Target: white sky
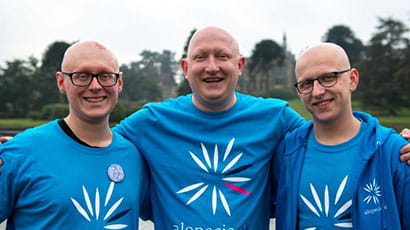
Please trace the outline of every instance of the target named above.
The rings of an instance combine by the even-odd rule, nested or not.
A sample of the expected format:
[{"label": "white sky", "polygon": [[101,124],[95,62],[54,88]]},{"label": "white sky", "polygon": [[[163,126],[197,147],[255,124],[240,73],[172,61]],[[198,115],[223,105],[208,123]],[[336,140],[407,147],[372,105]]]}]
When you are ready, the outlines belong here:
[{"label": "white sky", "polygon": [[264,39],[272,39],[281,44],[284,32],[287,36],[288,46],[295,55],[310,44],[320,42],[322,37],[328,29],[337,24],[343,24],[351,28],[357,37],[366,43],[375,31],[378,24],[378,17],[392,17],[400,20],[410,28],[410,2],[406,0],[262,0],[143,0],[113,0],[109,1],[97,0],[0,0],[0,65],[15,58],[26,58],[31,55],[40,59],[47,46],[57,40],[69,42],[80,40],[99,40],[111,47],[122,64],[139,59],[139,53],[145,49],[160,52],[165,49],[176,52],[176,58],[179,59],[188,36],[192,29],[210,25],[218,26],[226,29],[236,37],[240,45],[242,54],[249,56],[256,43]]}]

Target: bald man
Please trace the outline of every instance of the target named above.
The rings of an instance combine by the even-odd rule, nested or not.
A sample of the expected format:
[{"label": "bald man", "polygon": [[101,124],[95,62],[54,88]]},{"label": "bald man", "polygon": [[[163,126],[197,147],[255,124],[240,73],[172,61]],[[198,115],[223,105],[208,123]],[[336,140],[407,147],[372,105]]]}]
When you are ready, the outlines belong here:
[{"label": "bald man", "polygon": [[65,53],[62,65],[62,71],[56,74],[57,85],[60,92],[66,95],[69,103],[69,115],[63,119],[56,120],[21,133],[7,143],[0,145],[0,156],[5,162],[0,168],[0,222],[8,218],[6,229],[138,229],[138,220],[140,213],[140,204],[143,200],[143,189],[147,190],[146,172],[140,155],[135,146],[124,138],[109,129],[109,115],[116,103],[122,88],[122,76],[115,55],[104,45],[95,41],[83,41],[70,46]]},{"label": "bald man", "polygon": [[312,115],[313,121],[287,134],[278,151],[275,168],[278,188],[276,197],[277,229],[410,229],[410,167],[398,161],[400,148],[409,143],[392,130],[381,126],[375,118],[363,112],[352,112],[351,95],[356,89],[359,82],[359,71],[350,66],[349,60],[345,52],[340,46],[330,43],[322,43],[306,50],[297,60],[295,69],[297,81],[295,86],[299,96],[305,107]]},{"label": "bald man", "polygon": [[237,41],[225,30],[215,27],[207,27],[197,31],[191,39],[188,50],[188,57],[181,62],[182,69],[193,91],[192,94],[165,101],[161,103],[149,104],[123,121],[114,130],[126,137],[138,146],[148,163],[152,174],[152,200],[155,228],[160,229],[185,230],[189,229],[218,230],[232,230],[247,229],[268,230],[270,214],[270,162],[274,149],[284,134],[303,123],[303,119],[283,101],[275,99],[261,99],[235,92],[236,86],[245,64],[245,59],[240,54]]}]

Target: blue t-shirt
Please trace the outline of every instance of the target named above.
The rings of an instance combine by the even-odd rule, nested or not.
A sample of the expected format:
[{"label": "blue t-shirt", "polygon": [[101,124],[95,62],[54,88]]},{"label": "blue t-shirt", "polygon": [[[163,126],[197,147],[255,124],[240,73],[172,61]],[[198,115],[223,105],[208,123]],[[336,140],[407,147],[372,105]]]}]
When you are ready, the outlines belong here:
[{"label": "blue t-shirt", "polygon": [[286,133],[303,122],[302,118],[293,110],[289,108],[287,103],[282,100],[257,98],[237,93],[237,103],[229,110],[216,113],[205,112],[198,109],[192,104],[192,95],[184,96],[156,104],[150,104],[123,121],[114,130],[131,140],[141,151],[148,163],[152,174],[152,200],[154,220],[156,229],[169,229],[178,230],[193,229],[224,230],[254,229],[263,230],[269,228],[270,206],[270,183],[269,174],[271,157],[276,146]]},{"label": "blue t-shirt", "polygon": [[314,136],[314,132],[311,132],[308,139],[307,148],[302,170],[299,187],[298,208],[298,229],[352,229],[352,219],[351,210],[353,194],[354,189],[357,182],[357,175],[352,174],[354,165],[352,162],[356,162],[360,154],[360,144],[363,139],[363,132],[365,124],[362,121],[362,126],[358,134],[349,141],[336,145],[324,145],[317,142]]},{"label": "blue t-shirt", "polygon": [[128,229],[138,229],[138,221],[143,194],[148,190],[146,178],[146,172],[140,154],[132,143],[115,133],[111,144],[103,148],[93,148],[82,145],[67,136],[57,123],[57,121],[53,121],[44,125],[25,131],[6,143],[0,146],[0,157],[4,160],[4,164],[0,168],[0,222],[7,218],[7,229]]}]

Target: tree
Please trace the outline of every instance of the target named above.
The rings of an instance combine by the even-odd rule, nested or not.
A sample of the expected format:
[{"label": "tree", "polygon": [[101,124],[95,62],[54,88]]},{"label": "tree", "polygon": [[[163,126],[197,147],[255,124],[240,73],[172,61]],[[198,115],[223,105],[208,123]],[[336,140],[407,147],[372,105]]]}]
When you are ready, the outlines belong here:
[{"label": "tree", "polygon": [[344,25],[335,25],[329,29],[323,37],[323,41],[327,42],[331,42],[339,45],[345,49],[349,57],[352,66],[358,66],[363,57],[364,47],[363,43],[357,38],[355,36],[352,30],[348,27]]},{"label": "tree", "polygon": [[181,59],[187,58],[187,53],[189,46],[190,41],[193,35],[196,33],[197,29],[192,29],[190,32],[190,34],[187,39],[183,49],[183,53],[181,57]]},{"label": "tree", "polygon": [[148,101],[165,99],[173,96],[174,89],[176,84],[174,79],[176,62],[174,58],[174,53],[168,50],[165,50],[161,53],[145,50],[140,53],[142,59],[136,62],[132,62],[128,65],[123,65],[121,68],[124,75],[124,88],[120,98],[130,100],[139,101],[143,100]]},{"label": "tree", "polygon": [[379,18],[380,25],[377,27],[378,31],[373,36],[370,41],[370,45],[365,49],[365,60],[362,66],[361,82],[359,91],[361,96],[361,101],[364,106],[368,108],[374,108],[380,111],[385,111],[391,115],[395,115],[403,107],[408,106],[408,92],[408,88],[409,56],[409,40],[405,35],[409,30],[402,22],[389,18],[385,19]]},{"label": "tree", "polygon": [[61,65],[64,54],[68,47],[74,43],[68,43],[64,41],[55,41],[48,46],[43,55],[42,60],[41,71],[45,73],[50,72],[54,73],[61,70]]},{"label": "tree", "polygon": [[255,47],[252,52],[248,66],[248,80],[250,85],[250,89],[255,92],[262,92],[262,94],[267,94],[271,91],[273,72],[275,68],[283,63],[284,55],[283,48],[274,41],[269,39],[261,41],[255,45]]},{"label": "tree", "polygon": [[163,50],[162,53],[148,51],[144,50],[141,54],[142,59],[139,63],[139,67],[141,68],[141,75],[157,83],[161,90],[160,98],[163,99],[168,98],[173,96],[174,88],[176,84],[174,79],[175,73],[175,68],[176,62],[174,57],[175,55],[174,53],[168,50]]},{"label": "tree", "polygon": [[42,107],[47,104],[58,103],[65,103],[66,101],[65,97],[60,94],[56,86],[56,82],[55,73],[61,69],[61,65],[64,54],[66,50],[71,44],[63,41],[55,41],[48,46],[43,55],[41,65],[36,75],[34,85],[36,89],[36,94],[38,98],[33,106],[33,110],[41,110]]},{"label": "tree", "polygon": [[123,79],[124,85],[122,93],[120,94],[120,98],[130,101],[156,101],[161,99],[161,90],[156,81],[146,76],[140,66],[139,62],[132,62],[128,65],[122,65],[120,69],[123,73]]},{"label": "tree", "polygon": [[[182,77],[183,80],[180,82],[177,91],[177,95],[185,95],[191,93],[192,93],[192,89],[190,88],[189,83],[186,78]],[[183,53],[181,57],[180,61],[185,58],[187,58],[187,53],[190,41],[192,37],[195,33],[197,30],[198,29],[194,29],[190,31],[190,34],[187,39],[183,49]]]},{"label": "tree", "polygon": [[0,78],[0,96],[1,100],[0,107],[0,117],[11,117],[16,118],[21,117],[25,117],[32,108],[33,102],[35,99],[33,84],[33,76],[35,76],[38,61],[34,58],[30,57],[28,61],[17,59],[10,61],[6,61],[6,67],[2,68]]},{"label": "tree", "polygon": [[400,97],[403,103],[403,107],[410,108],[410,93],[408,93],[410,88],[410,45],[408,45],[406,49],[403,50],[403,57],[398,65],[399,65],[399,69],[395,72],[394,77],[394,81],[397,81],[397,83],[400,87]]}]

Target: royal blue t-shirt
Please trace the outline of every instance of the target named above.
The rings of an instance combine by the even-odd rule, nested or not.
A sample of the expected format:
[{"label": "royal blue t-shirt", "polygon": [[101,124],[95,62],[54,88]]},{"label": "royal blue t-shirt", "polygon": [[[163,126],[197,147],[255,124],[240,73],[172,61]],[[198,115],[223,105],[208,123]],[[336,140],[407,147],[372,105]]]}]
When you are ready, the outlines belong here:
[{"label": "royal blue t-shirt", "polygon": [[114,133],[112,142],[109,146],[101,148],[93,148],[82,145],[66,135],[55,120],[44,125],[22,132],[6,143],[0,145],[0,157],[4,160],[4,164],[0,167],[0,222],[7,219],[7,229],[88,229],[138,229],[138,224],[143,195],[148,191],[147,173],[141,157],[134,145],[118,134]]},{"label": "royal blue t-shirt", "polygon": [[275,147],[285,134],[303,122],[302,118],[282,100],[257,98],[237,93],[237,103],[227,111],[212,113],[201,111],[192,104],[192,95],[184,96],[155,104],[149,104],[122,122],[114,130],[131,140],[141,151],[148,163],[152,174],[152,202],[155,227],[159,229],[183,230],[188,229],[206,229],[210,230],[223,229],[227,230],[252,229],[265,230],[269,229],[270,205],[270,163]]},{"label": "royal blue t-shirt", "polygon": [[[357,175],[353,174],[354,162],[357,162],[361,145],[359,144],[363,139],[363,127],[361,127],[359,133],[349,141],[335,145],[324,145],[316,141],[314,136],[314,132],[311,132],[308,139],[307,148],[301,175],[299,187],[298,208],[298,217],[299,229],[352,229],[352,219],[351,210],[353,194],[354,189],[357,182]],[[362,126],[366,124],[362,122]]]}]

